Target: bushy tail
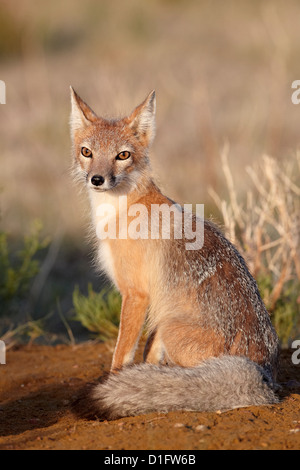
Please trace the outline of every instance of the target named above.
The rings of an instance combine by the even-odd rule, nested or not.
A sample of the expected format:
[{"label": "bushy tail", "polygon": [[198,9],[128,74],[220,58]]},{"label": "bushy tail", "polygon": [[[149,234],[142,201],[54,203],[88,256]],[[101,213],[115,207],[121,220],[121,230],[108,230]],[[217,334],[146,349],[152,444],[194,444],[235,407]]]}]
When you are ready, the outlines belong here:
[{"label": "bushy tail", "polygon": [[111,374],[101,383],[95,385],[76,402],[75,408],[81,415],[89,418],[94,417],[111,420],[127,416],[131,416],[154,412],[165,412],[178,410],[199,411],[209,411],[226,410],[254,405],[261,405],[278,403],[278,399],[273,391],[271,379],[263,368],[246,358],[234,356],[223,356],[219,358],[212,358],[205,361],[198,367],[190,368],[159,366],[144,363],[126,367],[116,374]]}]

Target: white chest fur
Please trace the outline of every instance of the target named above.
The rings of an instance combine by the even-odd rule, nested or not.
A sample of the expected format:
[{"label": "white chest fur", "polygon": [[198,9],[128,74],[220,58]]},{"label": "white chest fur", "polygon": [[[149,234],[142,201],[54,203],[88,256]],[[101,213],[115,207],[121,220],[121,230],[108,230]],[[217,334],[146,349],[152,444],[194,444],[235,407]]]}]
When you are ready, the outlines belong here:
[{"label": "white chest fur", "polygon": [[118,288],[115,276],[114,267],[113,256],[112,258],[111,248],[108,241],[102,240],[104,241],[99,241],[98,258],[99,266],[101,269]]},{"label": "white chest fur", "polygon": [[[113,196],[106,192],[104,193],[98,193],[94,191],[90,191],[90,198],[92,210],[93,225],[97,235],[98,243],[98,248],[97,250],[99,267],[110,279],[117,287],[116,278],[114,268],[114,263],[110,244],[108,240],[110,237],[114,238],[113,228],[119,211],[119,199],[117,196]],[[101,231],[106,225],[107,223],[110,228],[110,233],[107,239],[103,238],[103,232],[101,236]]]}]

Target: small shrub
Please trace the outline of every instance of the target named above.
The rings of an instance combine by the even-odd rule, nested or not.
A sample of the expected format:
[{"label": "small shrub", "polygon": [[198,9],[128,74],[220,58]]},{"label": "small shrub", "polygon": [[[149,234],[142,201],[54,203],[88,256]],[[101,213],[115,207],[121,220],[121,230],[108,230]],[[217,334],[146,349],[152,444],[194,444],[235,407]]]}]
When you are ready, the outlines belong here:
[{"label": "small shrub", "polygon": [[287,281],[279,296],[274,304],[272,300],[272,294],[274,287],[274,280],[272,274],[260,274],[257,279],[258,286],[267,308],[271,315],[272,322],[280,338],[282,345],[287,346],[300,333],[300,298],[299,294],[300,290],[300,283],[293,280]]},{"label": "small shrub", "polygon": [[43,226],[37,220],[33,225],[30,234],[24,237],[22,249],[18,252],[14,253],[10,245],[8,236],[6,232],[0,230],[0,336],[1,340],[5,341],[7,348],[11,348],[14,344],[25,341],[31,343],[37,338],[45,334],[43,327],[43,319],[32,320],[27,309],[31,286],[40,269],[40,263],[36,258],[37,253],[48,245],[48,239],[41,240],[40,234]]},{"label": "small shrub", "polygon": [[121,298],[119,294],[116,290],[112,290],[102,289],[99,293],[95,293],[90,283],[88,289],[88,296],[81,295],[78,285],[75,289],[73,295],[73,303],[75,311],[75,320],[80,321],[82,325],[90,331],[97,334],[96,335],[99,339],[104,340],[116,338],[118,334],[118,327],[120,319],[121,303]]},{"label": "small shrub", "polygon": [[40,222],[36,221],[33,226],[30,234],[24,237],[23,244],[23,248],[15,255],[11,250],[8,243],[8,236],[4,231],[0,232],[0,302],[1,306],[0,315],[10,315],[17,312],[23,299],[27,299],[32,281],[39,271],[40,263],[35,257],[38,252],[46,247],[49,243],[47,239],[43,240],[40,237],[42,226]]}]

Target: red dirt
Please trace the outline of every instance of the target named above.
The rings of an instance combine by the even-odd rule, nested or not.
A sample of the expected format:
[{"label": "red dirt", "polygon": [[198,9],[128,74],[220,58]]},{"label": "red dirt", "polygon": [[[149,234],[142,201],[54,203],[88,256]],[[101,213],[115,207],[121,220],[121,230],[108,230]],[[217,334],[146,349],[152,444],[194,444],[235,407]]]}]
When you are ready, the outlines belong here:
[{"label": "red dirt", "polygon": [[279,378],[284,384],[281,394],[282,402],[277,405],[262,407],[252,407],[220,413],[173,412],[165,415],[156,413],[135,417],[125,418],[111,422],[87,421],[76,418],[69,409],[78,391],[85,383],[93,380],[109,369],[113,348],[113,343],[84,343],[76,346],[59,345],[54,347],[42,346],[21,347],[7,352],[6,365],[0,365],[0,449],[53,449],[166,450],[225,449],[300,449],[300,366],[293,365],[291,358],[293,351],[282,351],[282,370]]}]

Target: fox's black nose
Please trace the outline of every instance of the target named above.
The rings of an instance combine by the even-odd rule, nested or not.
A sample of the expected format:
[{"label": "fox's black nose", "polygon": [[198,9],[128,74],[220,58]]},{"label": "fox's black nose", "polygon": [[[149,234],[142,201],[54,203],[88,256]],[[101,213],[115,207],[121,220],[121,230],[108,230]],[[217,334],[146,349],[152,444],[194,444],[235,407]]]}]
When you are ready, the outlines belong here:
[{"label": "fox's black nose", "polygon": [[104,182],[105,180],[103,176],[98,175],[94,175],[91,179],[91,183],[96,186],[101,186]]}]

